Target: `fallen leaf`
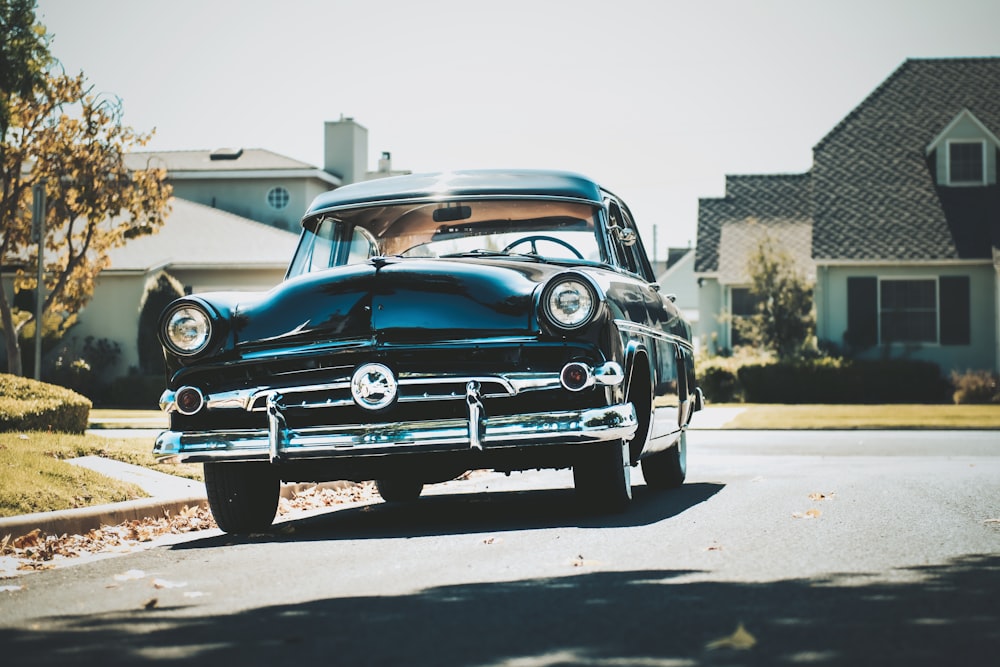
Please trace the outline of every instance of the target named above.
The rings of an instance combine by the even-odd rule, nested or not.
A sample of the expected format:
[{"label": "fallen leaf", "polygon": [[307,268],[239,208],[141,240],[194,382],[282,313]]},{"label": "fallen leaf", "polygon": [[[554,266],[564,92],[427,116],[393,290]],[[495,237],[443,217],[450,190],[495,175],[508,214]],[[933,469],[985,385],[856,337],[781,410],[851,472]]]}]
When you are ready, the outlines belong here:
[{"label": "fallen leaf", "polygon": [[817,492],[815,493],[809,494],[808,499],[815,501],[820,501],[834,499],[835,493],[824,494]]},{"label": "fallen leaf", "polygon": [[707,547],[705,551],[721,551],[723,547],[722,546],[722,545],[715,542],[713,542],[713,544]]},{"label": "fallen leaf", "polygon": [[706,644],[706,648],[710,650],[725,648],[729,648],[739,650],[748,650],[754,646],[757,642],[756,638],[746,630],[741,621],[733,634],[712,641]]},{"label": "fallen leaf", "polygon": [[600,561],[584,559],[583,555],[579,555],[575,558],[571,562],[572,567],[589,567],[596,566],[600,565]]},{"label": "fallen leaf", "polygon": [[792,517],[797,519],[804,518],[817,518],[821,516],[821,511],[817,509],[810,509],[805,512],[796,512],[792,514]]}]

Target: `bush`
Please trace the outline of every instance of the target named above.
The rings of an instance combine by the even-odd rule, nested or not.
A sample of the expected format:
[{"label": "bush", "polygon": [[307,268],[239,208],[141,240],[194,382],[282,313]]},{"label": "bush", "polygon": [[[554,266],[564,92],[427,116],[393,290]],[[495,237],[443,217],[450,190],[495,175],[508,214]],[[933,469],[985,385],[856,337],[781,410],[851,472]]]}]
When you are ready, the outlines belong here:
[{"label": "bush", "polygon": [[166,386],[163,374],[145,375],[133,374],[116,379],[112,382],[107,395],[108,404],[115,407],[158,409],[159,405],[159,399]]},{"label": "bush", "polygon": [[753,403],[785,403],[790,404],[813,403],[853,404],[936,403],[947,402],[948,384],[941,376],[938,366],[929,362],[905,360],[852,361],[823,358],[792,363],[761,364],[742,366],[737,373],[746,401]]},{"label": "bush", "polygon": [[953,372],[951,376],[954,391],[952,397],[955,404],[979,404],[1000,403],[1000,375],[986,370],[968,370],[963,373]]},{"label": "bush", "polygon": [[157,333],[160,315],[171,302],[184,295],[184,288],[180,282],[165,271],[161,272],[147,281],[140,304],[137,340],[140,372],[144,374],[162,374],[164,370],[163,350],[160,344]]},{"label": "bush", "polygon": [[79,353],[72,352],[70,347],[63,351],[56,357],[43,375],[45,380],[79,393],[98,404],[105,403],[109,385],[103,378],[117,366],[121,354],[119,343],[106,339],[96,339],[92,336],[87,336]]},{"label": "bush", "polygon": [[65,388],[7,374],[0,374],[0,431],[53,431],[71,433],[83,433],[86,429],[92,404],[87,398]]}]

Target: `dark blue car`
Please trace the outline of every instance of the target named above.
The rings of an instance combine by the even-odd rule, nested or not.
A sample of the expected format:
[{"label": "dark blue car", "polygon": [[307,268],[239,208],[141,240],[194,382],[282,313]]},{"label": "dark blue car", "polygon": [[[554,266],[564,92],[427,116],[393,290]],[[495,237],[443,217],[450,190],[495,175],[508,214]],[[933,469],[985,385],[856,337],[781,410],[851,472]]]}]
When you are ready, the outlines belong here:
[{"label": "dark blue car", "polygon": [[630,467],[640,463],[648,486],[667,489],[684,483],[686,463],[685,427],[703,402],[695,381],[690,328],[669,296],[661,294],[631,214],[622,200],[585,177],[565,172],[487,170],[394,177],[345,186],[317,197],[302,219],[302,236],[283,283],[266,293],[205,293],[177,299],[162,315],[160,333],[167,363],[167,387],[160,404],[170,417],[170,429],[159,436],[153,451],[160,460],[203,463],[211,511],[221,529],[238,534],[264,529],[274,520],[281,482],[374,481],[386,502],[415,501],[426,484],[447,481],[473,469],[514,470],[571,467],[580,499],[597,511],[623,511],[631,497]]}]

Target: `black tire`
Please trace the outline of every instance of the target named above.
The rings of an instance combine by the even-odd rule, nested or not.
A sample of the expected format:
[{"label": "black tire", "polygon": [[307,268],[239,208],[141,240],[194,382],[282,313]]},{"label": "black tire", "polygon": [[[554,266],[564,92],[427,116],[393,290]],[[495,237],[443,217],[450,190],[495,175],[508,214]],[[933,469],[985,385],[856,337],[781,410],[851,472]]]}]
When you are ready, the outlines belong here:
[{"label": "black tire", "polygon": [[657,490],[662,490],[678,488],[684,483],[686,476],[686,431],[682,431],[677,443],[668,449],[646,457],[641,460],[642,473],[648,487]]},{"label": "black tire", "polygon": [[276,512],[280,493],[280,480],[269,463],[255,462],[222,463],[206,462],[203,467],[208,501],[213,516],[220,529],[227,533],[244,534],[267,530],[272,523]]},{"label": "black tire", "polygon": [[422,491],[424,484],[418,480],[403,478],[384,478],[375,480],[376,487],[380,495],[385,502],[392,503],[412,502],[418,499]]},{"label": "black tire", "polygon": [[628,441],[621,440],[603,444],[581,453],[581,458],[573,467],[574,486],[577,494],[584,506],[590,510],[605,513],[621,513],[627,508],[632,498]]}]

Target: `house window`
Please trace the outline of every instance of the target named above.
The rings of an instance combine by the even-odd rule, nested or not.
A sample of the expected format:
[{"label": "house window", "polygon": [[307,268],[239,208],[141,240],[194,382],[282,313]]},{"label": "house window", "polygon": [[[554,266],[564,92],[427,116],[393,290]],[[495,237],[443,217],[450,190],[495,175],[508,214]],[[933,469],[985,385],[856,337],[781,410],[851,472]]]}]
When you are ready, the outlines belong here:
[{"label": "house window", "polygon": [[288,204],[290,200],[290,194],[286,188],[278,186],[270,189],[267,194],[266,197],[268,205],[275,209],[279,210],[285,208]]},{"label": "house window", "polygon": [[848,308],[845,341],[848,345],[863,349],[881,343],[937,343],[943,346],[971,344],[971,292],[969,276],[944,276],[920,279],[881,279],[873,277],[851,277],[847,279]]},{"label": "house window", "polygon": [[752,343],[741,332],[739,323],[747,321],[758,312],[758,307],[761,302],[761,297],[752,293],[748,287],[733,287],[730,291],[731,302],[730,306],[731,320],[730,347],[735,347]]},{"label": "house window", "polygon": [[948,143],[949,184],[971,184],[980,185],[985,184],[985,141],[953,141]]},{"label": "house window", "polygon": [[938,342],[937,321],[937,279],[923,280],[886,280],[879,281],[880,336],[883,343],[934,343]]}]

